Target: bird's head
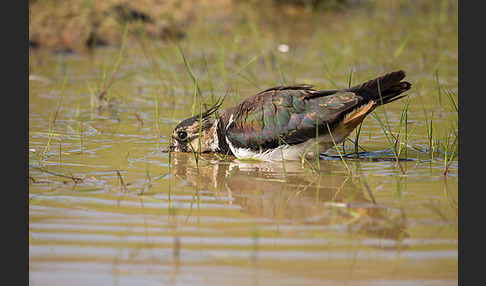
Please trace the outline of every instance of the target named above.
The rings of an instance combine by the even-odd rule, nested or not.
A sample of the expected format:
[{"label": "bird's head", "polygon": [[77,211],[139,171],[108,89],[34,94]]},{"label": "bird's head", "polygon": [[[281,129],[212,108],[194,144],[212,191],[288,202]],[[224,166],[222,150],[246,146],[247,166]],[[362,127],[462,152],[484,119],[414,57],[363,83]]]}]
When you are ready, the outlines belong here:
[{"label": "bird's head", "polygon": [[169,148],[171,152],[199,152],[214,152],[218,145],[216,131],[217,124],[214,124],[216,120],[210,116],[221,106],[222,101],[220,101],[209,109],[202,113],[184,120],[175,127],[171,135],[171,143],[166,152]]}]

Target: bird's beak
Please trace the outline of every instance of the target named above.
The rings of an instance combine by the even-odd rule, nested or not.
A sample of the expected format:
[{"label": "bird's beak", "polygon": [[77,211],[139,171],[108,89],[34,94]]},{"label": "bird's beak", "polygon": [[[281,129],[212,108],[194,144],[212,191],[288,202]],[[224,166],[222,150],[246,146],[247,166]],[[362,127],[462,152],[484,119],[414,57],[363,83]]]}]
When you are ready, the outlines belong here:
[{"label": "bird's beak", "polygon": [[169,151],[173,151],[173,147],[174,146],[170,145],[168,146],[163,150],[161,151],[164,153],[168,153]]}]

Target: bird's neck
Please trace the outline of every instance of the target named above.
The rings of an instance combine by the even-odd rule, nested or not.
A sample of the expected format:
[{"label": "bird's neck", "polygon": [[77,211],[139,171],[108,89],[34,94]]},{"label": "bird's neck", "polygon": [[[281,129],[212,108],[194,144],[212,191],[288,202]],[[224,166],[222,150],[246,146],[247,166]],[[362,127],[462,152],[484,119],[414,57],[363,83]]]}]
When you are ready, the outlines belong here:
[{"label": "bird's neck", "polygon": [[214,152],[226,154],[232,154],[226,141],[225,136],[226,126],[228,120],[224,120],[226,119],[221,117],[217,119],[210,119],[211,121],[205,127],[202,131],[201,136],[201,147],[202,152]]},{"label": "bird's neck", "polygon": [[[201,142],[201,152],[217,152],[219,139],[218,138],[216,128],[217,130],[217,120],[213,119],[210,119],[210,121],[206,121],[202,128],[201,133],[200,144]],[[194,149],[195,148],[194,144],[198,145],[197,141],[199,140],[197,139],[194,140],[197,142],[193,142]]]}]

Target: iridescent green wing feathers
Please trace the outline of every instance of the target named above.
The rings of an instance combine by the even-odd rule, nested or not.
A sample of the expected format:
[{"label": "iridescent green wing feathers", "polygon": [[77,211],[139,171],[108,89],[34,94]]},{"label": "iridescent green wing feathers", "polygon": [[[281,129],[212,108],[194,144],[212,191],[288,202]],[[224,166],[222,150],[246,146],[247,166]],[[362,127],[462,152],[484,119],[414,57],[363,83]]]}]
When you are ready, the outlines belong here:
[{"label": "iridescent green wing feathers", "polygon": [[316,126],[319,126],[318,130],[319,134],[328,133],[327,124],[333,125],[343,112],[355,106],[359,102],[359,97],[353,93],[340,90],[320,92],[316,91],[307,85],[295,85],[278,87],[266,90],[237,105],[229,113],[234,114],[233,123],[229,125],[226,131],[226,137],[236,147],[250,148],[255,151],[261,149],[275,148],[282,144],[294,144],[303,142],[316,136]]}]

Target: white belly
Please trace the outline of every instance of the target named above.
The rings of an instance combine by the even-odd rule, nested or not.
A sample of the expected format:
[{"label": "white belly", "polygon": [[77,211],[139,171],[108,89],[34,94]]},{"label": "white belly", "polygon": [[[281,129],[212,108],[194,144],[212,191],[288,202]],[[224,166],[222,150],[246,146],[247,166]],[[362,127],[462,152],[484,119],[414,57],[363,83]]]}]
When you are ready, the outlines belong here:
[{"label": "white belly", "polygon": [[[318,136],[318,145],[315,138],[307,140],[307,141],[297,145],[289,145],[283,144],[276,148],[263,151],[264,150],[253,151],[248,148],[235,148],[228,139],[227,141],[233,154],[240,159],[250,159],[248,158],[259,159],[265,161],[280,161],[284,160],[286,161],[293,160],[291,161],[301,160],[304,158],[310,159],[315,158],[321,153],[334,146],[334,144],[329,135]],[[336,144],[343,141],[345,137],[339,135],[339,138],[334,138]],[[333,133],[335,137],[337,135]]]}]

